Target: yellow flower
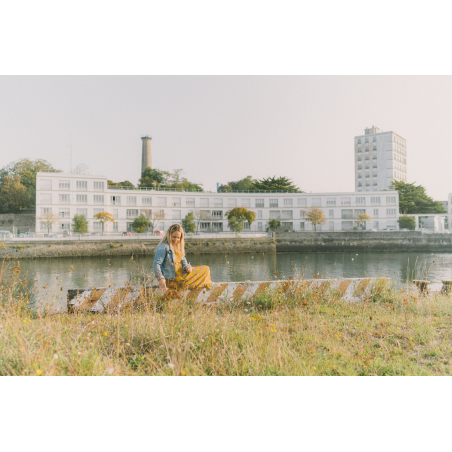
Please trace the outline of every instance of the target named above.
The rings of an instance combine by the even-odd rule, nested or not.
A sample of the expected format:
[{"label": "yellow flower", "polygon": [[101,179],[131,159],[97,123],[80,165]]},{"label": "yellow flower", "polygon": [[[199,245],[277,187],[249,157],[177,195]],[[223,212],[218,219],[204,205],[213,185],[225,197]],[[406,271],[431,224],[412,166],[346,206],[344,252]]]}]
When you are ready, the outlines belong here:
[{"label": "yellow flower", "polygon": [[36,368],[36,372],[38,375],[42,375],[42,370],[38,368],[37,370]]},{"label": "yellow flower", "polygon": [[33,363],[33,366],[36,367],[38,365],[35,363]]},{"label": "yellow flower", "polygon": [[182,371],[181,374],[184,375],[187,373],[184,371]]},{"label": "yellow flower", "polygon": [[270,330],[274,333],[275,333],[278,331],[274,329]]},{"label": "yellow flower", "polygon": [[412,339],[410,336],[409,341],[413,341],[413,337]]},{"label": "yellow flower", "polygon": [[108,336],[108,333],[106,332],[103,333],[104,336]]},{"label": "yellow flower", "polygon": [[317,370],[317,368],[315,367],[313,367],[313,370]]},{"label": "yellow flower", "polygon": [[254,320],[254,317],[251,317],[251,320]]}]

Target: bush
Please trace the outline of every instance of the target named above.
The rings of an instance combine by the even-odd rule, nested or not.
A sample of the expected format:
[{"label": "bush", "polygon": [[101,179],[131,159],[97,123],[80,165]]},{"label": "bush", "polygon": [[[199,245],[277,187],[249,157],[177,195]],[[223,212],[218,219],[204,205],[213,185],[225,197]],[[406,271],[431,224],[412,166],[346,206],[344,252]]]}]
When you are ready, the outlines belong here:
[{"label": "bush", "polygon": [[116,245],[112,243],[109,244],[110,248],[116,248]]}]

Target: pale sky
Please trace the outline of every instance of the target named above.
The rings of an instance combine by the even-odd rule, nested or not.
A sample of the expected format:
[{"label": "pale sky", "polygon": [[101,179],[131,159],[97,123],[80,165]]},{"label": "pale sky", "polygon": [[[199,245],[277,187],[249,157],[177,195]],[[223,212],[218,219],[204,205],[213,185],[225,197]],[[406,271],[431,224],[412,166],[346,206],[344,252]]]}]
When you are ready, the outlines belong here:
[{"label": "pale sky", "polygon": [[452,167],[452,155],[448,137],[452,106],[452,76],[0,76],[0,167],[20,158],[45,159],[64,172],[70,169],[70,144],[73,151],[73,166],[82,163],[88,165],[90,174],[104,175],[115,181],[129,180],[136,184],[140,175],[142,135],[151,134],[153,167],[164,170],[183,168],[189,181],[203,184],[204,190],[214,190],[217,182],[224,183],[251,175],[256,178],[271,176],[288,176],[304,191],[354,191],[354,136],[364,134],[364,128],[374,125],[385,131],[392,130],[406,139],[408,180],[425,186],[429,195],[444,201],[452,188],[449,172]]}]

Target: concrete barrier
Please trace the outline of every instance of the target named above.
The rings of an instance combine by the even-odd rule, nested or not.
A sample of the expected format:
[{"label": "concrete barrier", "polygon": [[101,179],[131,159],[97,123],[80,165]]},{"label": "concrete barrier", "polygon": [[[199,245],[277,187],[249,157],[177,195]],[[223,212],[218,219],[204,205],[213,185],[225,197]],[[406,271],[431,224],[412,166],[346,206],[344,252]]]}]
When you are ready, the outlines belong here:
[{"label": "concrete barrier", "polygon": [[163,295],[157,286],[135,287],[131,286],[88,289],[73,289],[68,291],[68,312],[80,311],[101,312],[106,311],[113,312],[136,305],[146,303],[149,297],[159,296],[168,299],[188,300],[208,305],[223,302],[233,302],[253,298],[266,291],[270,292],[277,291],[283,293],[305,293],[330,294],[348,302],[357,302],[371,296],[376,291],[386,287],[390,281],[388,278],[352,278],[348,279],[322,279],[298,280],[256,281],[214,283],[211,290],[201,289],[175,291],[170,289]]}]

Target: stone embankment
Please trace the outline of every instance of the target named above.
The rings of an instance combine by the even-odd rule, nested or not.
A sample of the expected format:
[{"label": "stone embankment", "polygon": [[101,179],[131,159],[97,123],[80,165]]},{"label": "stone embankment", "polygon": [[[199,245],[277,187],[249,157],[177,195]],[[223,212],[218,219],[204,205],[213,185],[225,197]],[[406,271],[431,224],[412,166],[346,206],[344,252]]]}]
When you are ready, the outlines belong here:
[{"label": "stone embankment", "polygon": [[[8,256],[21,259],[28,258],[80,257],[98,257],[144,255],[153,255],[159,241],[154,239],[143,239],[125,240],[64,240],[33,240],[16,242],[12,241],[0,242],[0,259]],[[235,238],[214,239],[190,238],[186,240],[186,255],[201,254],[233,253],[237,254],[262,252],[267,253],[276,253],[276,248],[273,238],[246,238],[239,237]]]},{"label": "stone embankment", "polygon": [[452,252],[452,234],[435,234],[425,233],[418,231],[382,231],[378,232],[311,232],[289,233],[275,233],[276,245],[276,251],[281,252],[336,252],[359,251],[373,251],[377,252],[398,251],[431,252]]}]

